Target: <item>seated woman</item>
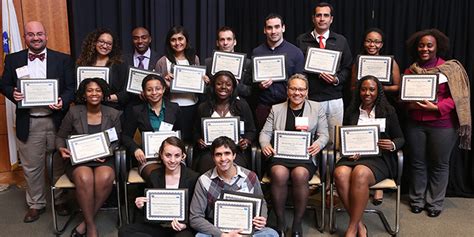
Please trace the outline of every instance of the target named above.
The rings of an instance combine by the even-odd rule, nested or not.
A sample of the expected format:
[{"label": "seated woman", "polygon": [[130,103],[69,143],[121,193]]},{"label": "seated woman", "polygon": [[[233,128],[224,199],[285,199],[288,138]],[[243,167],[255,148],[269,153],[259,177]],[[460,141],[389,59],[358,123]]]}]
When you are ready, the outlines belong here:
[{"label": "seated woman", "polygon": [[349,157],[344,157],[339,160],[334,171],[335,184],[341,201],[349,214],[350,220],[345,236],[367,236],[367,229],[362,221],[362,217],[369,198],[369,187],[387,178],[395,177],[396,173],[397,161],[393,156],[392,152],[402,147],[404,143],[404,139],[395,110],[388,102],[384,94],[382,85],[375,76],[365,76],[359,80],[351,103],[345,112],[344,125],[356,125],[359,123],[368,122],[377,118],[386,118],[386,126],[385,131],[381,133],[378,145],[382,152],[381,157],[363,157],[356,155]]},{"label": "seated woman", "polygon": [[[312,157],[305,162],[293,162],[290,160],[276,159],[272,157],[269,161],[269,171],[271,179],[271,185],[272,201],[277,218],[277,226],[281,234],[286,231],[285,209],[285,205],[288,193],[288,181],[291,179],[292,184],[294,208],[294,215],[292,229],[292,236],[302,236],[302,218],[304,214],[308,200],[309,192],[308,182],[312,177],[316,171],[316,165],[314,157],[317,154],[324,148],[328,141],[328,128],[325,111],[317,102],[307,100],[308,86],[308,82],[305,76],[301,74],[295,74],[289,78],[287,91],[288,101],[273,106],[265,124],[260,134],[259,140],[263,153],[266,157],[270,157],[276,153],[271,144],[275,130],[298,131],[308,131],[315,140],[308,149],[308,153]],[[307,122],[300,124],[300,122],[304,120]]]},{"label": "seated woman", "polygon": [[237,154],[236,163],[241,166],[247,167],[246,157],[241,153],[246,150],[252,143],[255,139],[256,135],[256,130],[251,110],[246,101],[237,97],[237,83],[236,79],[232,73],[228,71],[218,71],[212,78],[208,91],[208,99],[198,107],[194,128],[194,137],[197,142],[198,151],[196,152],[198,157],[193,161],[195,170],[202,174],[215,166],[211,156],[209,146],[205,144],[202,133],[201,118],[212,117],[218,118],[231,117],[240,117],[240,121],[244,121],[244,131],[239,141],[239,150]]},{"label": "seated woman", "polygon": [[[108,85],[103,79],[97,78],[90,78],[82,81],[79,86],[76,96],[76,106],[71,107],[63,120],[56,137],[56,147],[64,159],[69,159],[71,156],[70,150],[67,149],[65,140],[71,135],[90,134],[101,132],[114,128],[118,138],[121,134],[120,111],[102,104],[103,101],[111,94]],[[115,176],[114,157],[106,157],[93,161],[72,166],[70,162],[66,169],[66,174],[76,186],[76,198],[83,213],[84,219],[81,223],[72,230],[71,236],[84,236],[87,231],[87,236],[98,236],[97,227],[94,221],[95,216],[97,212],[109,195],[112,189]],[[119,146],[119,139],[116,141],[111,141],[111,145],[110,149],[113,150]]]},{"label": "seated woman", "polygon": [[142,84],[142,97],[146,100],[138,105],[131,106],[127,108],[124,114],[124,120],[122,142],[127,149],[129,153],[133,155],[139,164],[139,172],[142,177],[147,180],[152,170],[158,168],[157,159],[145,159],[145,155],[140,145],[135,143],[134,136],[137,127],[140,133],[148,131],[163,131],[178,130],[177,126],[175,126],[175,123],[180,111],[179,106],[175,103],[169,101],[164,95],[166,92],[166,82],[161,76],[150,74],[143,79]]},{"label": "seated woman", "polygon": [[[187,203],[189,204],[193,195],[195,185],[199,177],[199,174],[188,168],[182,163],[186,157],[185,151],[186,151],[184,143],[178,137],[170,137],[164,140],[160,148],[159,155],[163,165],[159,168],[151,172],[150,178],[147,184],[147,188],[172,189],[188,189]],[[187,223],[181,223],[175,219],[171,223],[171,227],[158,224],[142,223],[136,223],[127,225],[121,228],[118,235],[120,237],[126,237],[163,236],[195,236]],[[146,197],[137,197],[135,201],[137,208],[142,209],[146,201]]]}]

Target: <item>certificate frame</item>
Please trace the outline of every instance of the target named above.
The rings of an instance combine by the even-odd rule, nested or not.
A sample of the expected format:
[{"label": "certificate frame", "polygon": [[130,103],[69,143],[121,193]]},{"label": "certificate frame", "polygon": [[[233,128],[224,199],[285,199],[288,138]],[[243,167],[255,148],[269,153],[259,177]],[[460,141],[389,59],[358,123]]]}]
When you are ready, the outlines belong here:
[{"label": "certificate frame", "polygon": [[133,67],[129,67],[127,83],[126,91],[135,94],[141,94],[142,90],[142,88],[141,84],[144,78],[145,77],[151,74],[159,76],[161,76],[160,74],[153,71],[146,70]]},{"label": "certificate frame", "polygon": [[[275,151],[274,158],[287,159],[292,161],[307,162],[310,158],[309,154],[307,151],[311,144],[311,132],[296,131],[292,131],[274,130],[273,145]],[[295,146],[292,146],[293,150],[282,150],[281,146],[285,138],[291,138],[295,141],[299,141],[301,138],[301,143],[300,145],[302,150],[304,147],[304,155],[302,151],[295,151]]]},{"label": "certificate frame", "polygon": [[[218,228],[223,232],[228,232],[237,230],[242,229],[241,234],[245,234],[250,235],[254,232],[253,225],[253,216],[254,204],[253,202],[230,200],[217,200],[214,205],[214,225]],[[231,208],[241,208],[242,210],[238,219],[245,218],[245,226],[227,226],[224,224],[231,224],[229,223],[224,223],[221,220],[222,216],[225,216],[223,212]],[[226,222],[232,222],[231,220]],[[231,223],[235,225],[235,222]]]},{"label": "certificate frame", "polygon": [[[361,55],[358,55],[357,76],[357,80],[359,80],[363,77],[369,75],[371,75],[377,77],[379,81],[386,84],[391,84],[392,80],[393,56],[389,55],[385,56]],[[384,66],[385,64],[385,67],[382,75],[377,75],[373,73],[371,73],[370,68],[367,68],[367,64],[370,63],[374,64],[376,62]],[[376,65],[379,66],[381,65]]]},{"label": "certificate frame", "polygon": [[[79,136],[72,138],[66,139],[66,143],[67,147],[70,151],[71,155],[71,161],[72,165],[74,165],[94,160],[95,159],[106,157],[112,155],[112,153],[109,147],[110,143],[108,136],[105,132],[101,132],[97,133]],[[94,147],[96,151],[91,154],[81,154],[79,149],[78,151],[78,146],[85,146],[81,149],[86,149],[90,152],[90,148]],[[90,144],[92,141],[94,144],[92,147]]]},{"label": "certificate frame", "polygon": [[[306,55],[305,62],[304,70],[309,72],[318,73],[326,73],[331,75],[335,75],[339,66],[341,58],[342,53],[339,51],[312,47],[308,47]],[[329,57],[330,60],[325,60],[330,62],[329,66],[325,63],[321,63],[319,56]]]},{"label": "certificate frame", "polygon": [[[145,221],[155,223],[172,222],[174,218],[185,223],[188,219],[188,189],[145,189],[145,196],[147,200],[144,206],[145,210]],[[169,213],[164,213],[159,211],[166,210],[170,210],[171,206],[165,204],[172,204],[169,202],[159,203],[155,205],[151,205],[152,198],[158,198],[164,199],[166,196],[168,201],[176,198],[179,206]],[[174,205],[177,203],[171,203]],[[152,210],[156,208],[158,210]]]},{"label": "certificate frame", "polygon": [[264,200],[264,199],[263,195],[262,197],[249,193],[237,192],[238,191],[223,190],[221,194],[221,199],[224,200],[248,201],[255,203],[254,204],[254,213],[253,217],[260,216],[261,214],[262,204]]},{"label": "certificate frame", "polygon": [[[110,68],[108,67],[88,66],[78,66],[76,69],[76,77],[77,87],[78,89],[80,84],[84,79],[89,78],[94,78],[96,77],[104,79],[109,85],[110,81],[109,78],[110,72]],[[88,76],[92,73],[94,75],[90,76]]]},{"label": "certificate frame", "polygon": [[[46,106],[53,104],[58,104],[58,79],[33,79],[29,78],[25,79],[20,77],[17,82],[17,87],[24,96],[24,99],[17,104],[19,108],[26,108]],[[42,98],[37,98],[31,99],[31,97],[38,97],[36,96],[28,96],[28,87],[33,86],[37,86],[40,85],[47,88],[49,95],[47,98],[40,99]]]},{"label": "certificate frame", "polygon": [[[437,95],[439,76],[438,74],[412,74],[408,75],[403,75],[401,79],[400,99],[403,101],[421,101],[425,100],[432,101],[437,101]],[[411,91],[406,87],[412,88],[406,85],[415,82],[415,80],[424,80],[429,86],[430,91],[430,95],[411,95],[412,91]],[[419,88],[419,85],[414,87]]]},{"label": "certificate frame", "polygon": [[[380,150],[377,144],[380,134],[378,125],[350,125],[340,127],[341,151],[342,156],[351,156],[356,154],[360,154],[360,156],[376,156],[380,155]],[[356,146],[358,145],[351,144],[349,140],[356,140],[360,144],[361,139],[354,139],[354,136],[358,136],[358,138],[364,138],[370,141],[368,148],[362,148]]]},{"label": "certificate frame", "polygon": [[[157,132],[149,131],[145,131],[147,132],[142,132],[142,146],[145,156],[145,158],[156,158],[160,155],[158,153],[162,142],[163,141],[169,137],[174,136],[181,138],[180,133],[180,131],[155,131]],[[158,143],[160,144],[156,144],[152,147],[150,147],[151,143],[156,140],[162,140]]]},{"label": "certificate frame", "polygon": [[[242,53],[230,52],[219,51],[215,50],[213,54],[211,69],[211,75],[214,75],[219,71],[225,70],[233,73],[236,79],[241,79],[243,74],[244,65],[246,57],[246,54]],[[236,69],[226,67],[226,64],[222,65],[218,62],[220,58],[227,60],[233,59],[237,61],[238,64]]]},{"label": "certificate frame", "polygon": [[[171,92],[200,93],[204,93],[205,88],[205,84],[203,80],[202,81],[202,77],[206,75],[206,68],[202,66],[177,65],[173,65],[173,73],[174,77],[171,81]],[[180,85],[179,81],[184,79],[186,78],[182,78],[185,72],[191,72],[195,74],[195,75],[199,75],[200,81],[199,85],[197,87],[195,86],[184,86]]]},{"label": "certificate frame", "polygon": [[220,136],[226,136],[233,140],[236,144],[237,144],[239,140],[240,129],[239,131],[240,122],[240,118],[238,117],[212,118],[214,117],[204,117],[206,118],[201,118],[201,122],[203,135],[203,139],[206,145],[211,145],[214,139],[218,137],[219,136],[212,136],[212,134],[209,134],[209,128],[215,126],[232,126],[232,134],[222,134],[221,132]]},{"label": "certificate frame", "polygon": [[[286,65],[286,54],[281,54],[279,55],[274,55],[256,56],[252,57],[253,73],[253,82],[259,82],[264,81],[270,79],[273,81],[285,81],[287,78],[287,74],[285,65]],[[279,66],[275,68],[279,70],[274,70],[268,75],[269,72],[262,72],[261,68],[263,68],[263,63],[267,62],[265,63],[273,62]]]}]

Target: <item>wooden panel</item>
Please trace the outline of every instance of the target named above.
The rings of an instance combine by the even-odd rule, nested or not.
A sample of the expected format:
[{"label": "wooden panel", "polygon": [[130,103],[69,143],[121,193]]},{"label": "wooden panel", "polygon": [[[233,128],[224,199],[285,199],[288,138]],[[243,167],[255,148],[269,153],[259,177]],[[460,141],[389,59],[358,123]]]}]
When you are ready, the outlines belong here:
[{"label": "wooden panel", "polygon": [[5,135],[7,134],[6,117],[6,107],[3,105],[1,105],[0,108],[0,135]]},{"label": "wooden panel", "polygon": [[11,170],[11,166],[9,156],[8,139],[7,135],[0,135],[0,172],[7,172]]}]

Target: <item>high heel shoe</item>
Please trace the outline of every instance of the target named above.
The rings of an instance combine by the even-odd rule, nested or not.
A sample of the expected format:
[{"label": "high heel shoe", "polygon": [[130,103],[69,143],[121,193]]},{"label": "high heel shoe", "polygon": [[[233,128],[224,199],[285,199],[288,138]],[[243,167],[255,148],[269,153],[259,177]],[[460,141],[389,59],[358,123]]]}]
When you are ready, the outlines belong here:
[{"label": "high heel shoe", "polygon": [[87,229],[84,233],[80,233],[77,231],[77,227],[81,224],[79,224],[73,228],[71,232],[71,235],[69,236],[74,237],[85,237],[87,233]]}]

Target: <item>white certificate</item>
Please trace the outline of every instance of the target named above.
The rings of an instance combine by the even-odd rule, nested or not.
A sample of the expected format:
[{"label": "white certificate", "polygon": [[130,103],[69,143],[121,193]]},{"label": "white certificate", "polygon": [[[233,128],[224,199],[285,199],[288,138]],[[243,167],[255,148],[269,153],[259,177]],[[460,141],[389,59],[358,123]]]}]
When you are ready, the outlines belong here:
[{"label": "white certificate", "polygon": [[393,56],[377,56],[359,55],[358,63],[358,67],[357,78],[359,80],[363,77],[369,75],[376,76],[380,82],[390,83],[391,79],[391,76],[393,60]]},{"label": "white certificate", "polygon": [[176,219],[179,221],[186,221],[187,217],[187,189],[145,189],[145,195],[147,200],[146,204],[146,208],[145,217],[147,221],[170,222]]},{"label": "white certificate", "polygon": [[438,81],[438,74],[415,74],[413,75],[403,75],[401,83],[401,100],[406,101],[421,101],[425,100],[432,101],[436,101],[437,97]]},{"label": "white certificate", "polygon": [[77,67],[77,88],[84,79],[89,78],[99,78],[104,79],[108,84],[109,82],[109,70],[111,70],[107,67],[94,67],[84,66],[81,66]]},{"label": "white certificate", "polygon": [[160,74],[155,72],[136,68],[130,66],[129,70],[126,91],[132,93],[136,94],[140,94],[142,91],[142,82],[145,77],[150,74],[152,74],[160,76]]},{"label": "white certificate", "polygon": [[18,87],[20,91],[24,96],[24,99],[18,103],[18,108],[30,107],[45,106],[58,103],[58,79],[18,79]]},{"label": "white certificate", "polygon": [[261,214],[261,208],[263,200],[264,200],[263,197],[258,197],[252,194],[239,192],[235,192],[226,190],[222,192],[222,199],[225,200],[233,200],[242,201],[253,202],[254,204],[254,216],[252,217],[260,216]]},{"label": "white certificate", "polygon": [[201,118],[202,124],[202,128],[204,141],[207,145],[211,145],[213,141],[217,138],[221,136],[226,136],[233,140],[237,144],[239,140],[239,117],[228,117],[226,118]]},{"label": "white certificate", "polygon": [[341,140],[341,152],[343,156],[351,156],[356,154],[365,155],[379,155],[379,148],[377,144],[379,137],[379,127],[376,125],[362,125],[360,126],[343,126],[340,128]]},{"label": "white certificate", "polygon": [[230,71],[234,75],[236,79],[241,79],[242,77],[243,70],[245,58],[246,58],[246,54],[238,53],[234,53],[218,51],[215,51],[213,55],[211,74],[213,75],[220,71],[227,70],[225,71]]},{"label": "white certificate", "polygon": [[108,138],[105,132],[95,133],[96,134],[85,135],[73,138],[67,139],[67,146],[71,153],[71,162],[73,165],[86,162],[92,160],[109,156],[112,154],[109,148],[110,143]]},{"label": "white certificate", "polygon": [[159,131],[155,132],[143,132],[142,134],[143,148],[145,154],[145,158],[154,158],[158,157],[159,150],[163,141],[169,137],[175,136],[176,137],[180,138],[180,132],[178,131]]},{"label": "white certificate", "polygon": [[274,130],[274,147],[275,153],[274,158],[279,158],[296,160],[307,161],[309,157],[308,149],[311,144],[311,132],[286,131]]},{"label": "white certificate", "polygon": [[223,200],[219,200],[215,202],[214,209],[214,225],[218,228],[223,232],[228,232],[237,230],[242,229],[243,231],[239,234],[252,234],[253,230],[253,209],[254,202],[233,201]]},{"label": "white certificate", "polygon": [[319,48],[309,47],[307,51],[305,65],[304,69],[309,72],[322,73],[326,73],[331,75],[335,75],[337,71],[341,57],[341,52],[339,51],[324,49]]},{"label": "white certificate", "polygon": [[206,68],[201,66],[192,66],[174,65],[173,68],[174,79],[172,80],[171,87],[171,92],[183,92],[204,93],[205,84],[202,78],[206,75]]},{"label": "white certificate", "polygon": [[286,80],[287,76],[286,74],[285,59],[285,55],[272,55],[268,56],[261,56],[253,57],[253,82],[259,82],[264,81],[270,79],[273,81],[279,81]]}]

